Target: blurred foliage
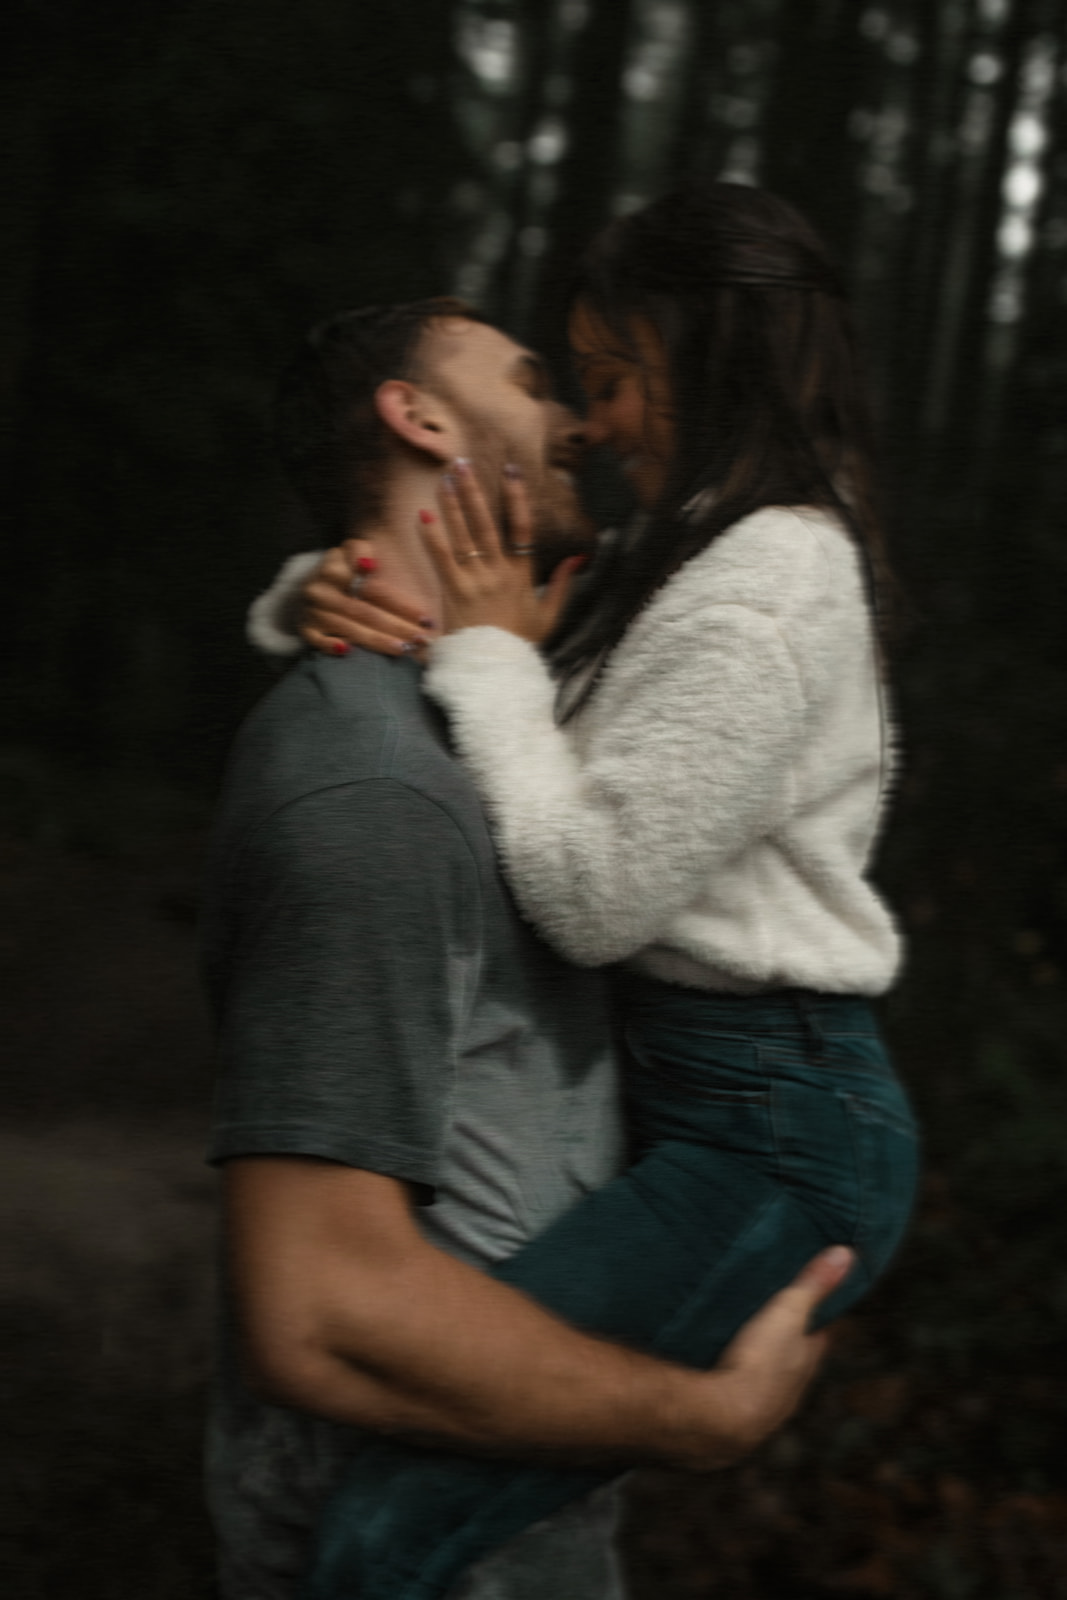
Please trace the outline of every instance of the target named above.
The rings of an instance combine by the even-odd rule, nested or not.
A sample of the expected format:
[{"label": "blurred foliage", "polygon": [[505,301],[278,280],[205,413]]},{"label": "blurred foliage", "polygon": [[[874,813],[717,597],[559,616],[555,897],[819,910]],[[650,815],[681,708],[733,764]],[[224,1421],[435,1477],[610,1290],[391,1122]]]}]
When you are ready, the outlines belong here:
[{"label": "blurred foliage", "polygon": [[[57,893],[63,851],[89,854],[147,883],[173,845],[183,862],[236,720],[270,676],[243,646],[242,611],[285,551],[311,541],[267,459],[263,424],[275,375],[307,324],[341,306],[457,289],[562,361],[557,300],[573,255],[594,228],[686,170],[764,182],[805,207],[832,240],[855,293],[881,413],[893,550],[909,617],[893,669],[904,731],[899,795],[880,870],[910,939],[910,964],[886,1020],[928,1130],[928,1179],[923,1211],[898,1272],[853,1324],[824,1402],[752,1469],[717,1486],[647,1480],[632,1538],[641,1594],[893,1594],[1009,1600],[1062,1594],[1063,1465],[1067,1075],[1067,663],[1063,646],[1067,537],[1067,2],[1060,0],[369,0],[112,2],[9,0],[0,103],[0,147],[9,240],[0,269],[0,411],[7,482],[0,580],[9,599],[0,666],[0,824],[50,860],[42,892]],[[611,480],[597,472],[602,510],[615,510]],[[121,1063],[104,1075],[121,1100]]]}]

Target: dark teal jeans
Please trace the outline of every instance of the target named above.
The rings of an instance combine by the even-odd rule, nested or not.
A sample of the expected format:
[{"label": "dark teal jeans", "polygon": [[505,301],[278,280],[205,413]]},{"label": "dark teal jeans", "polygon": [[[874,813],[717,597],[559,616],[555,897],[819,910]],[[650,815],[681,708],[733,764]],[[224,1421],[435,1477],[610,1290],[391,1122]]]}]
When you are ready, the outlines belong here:
[{"label": "dark teal jeans", "polygon": [[[784,990],[749,998],[708,994],[626,975],[617,985],[633,1163],[623,1176],[591,1195],[493,1273],[580,1327],[694,1367],[709,1367],[741,1325],[823,1247],[840,1242],[856,1249],[859,1264],[821,1310],[823,1322],[852,1305],[886,1267],[902,1235],[912,1207],[918,1167],[915,1123],[868,1004],[857,998]],[[609,1471],[561,1470],[427,1452],[381,1440],[360,1448],[325,1513],[304,1600],[424,1600],[444,1595],[467,1566],[501,1543],[612,1477]]]}]

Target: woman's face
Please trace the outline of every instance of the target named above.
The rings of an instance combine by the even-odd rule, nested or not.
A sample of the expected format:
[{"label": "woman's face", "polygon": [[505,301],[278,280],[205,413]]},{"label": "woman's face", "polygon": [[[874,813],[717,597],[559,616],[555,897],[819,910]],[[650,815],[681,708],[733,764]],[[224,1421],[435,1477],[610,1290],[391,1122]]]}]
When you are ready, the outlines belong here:
[{"label": "woman's face", "polygon": [[569,321],[569,338],[576,370],[587,399],[586,436],[590,445],[606,445],[616,456],[642,508],[654,507],[663,491],[674,453],[675,423],[666,357],[661,338],[648,320],[635,317],[630,324],[634,349],[627,349],[597,315],[584,302],[578,302]]}]

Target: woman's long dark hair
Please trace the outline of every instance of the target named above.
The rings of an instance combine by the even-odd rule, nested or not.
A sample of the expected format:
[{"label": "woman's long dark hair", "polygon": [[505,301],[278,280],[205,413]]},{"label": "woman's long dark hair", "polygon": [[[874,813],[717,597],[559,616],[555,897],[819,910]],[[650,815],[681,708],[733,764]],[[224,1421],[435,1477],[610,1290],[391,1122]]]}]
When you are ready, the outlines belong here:
[{"label": "woman's long dark hair", "polygon": [[[664,343],[675,414],[675,454],[663,494],[637,537],[620,538],[606,556],[594,584],[571,605],[548,647],[572,714],[594,687],[596,671],[650,597],[676,569],[738,520],[767,505],[816,505],[834,511],[857,538],[877,616],[889,584],[883,540],[876,507],[871,425],[846,293],[823,244],[805,219],[783,200],[748,186],[720,182],[685,185],[610,225],[595,239],[578,266],[570,304],[587,308],[638,361],[634,319],[650,322]],[[582,688],[568,696],[567,682]]]}]

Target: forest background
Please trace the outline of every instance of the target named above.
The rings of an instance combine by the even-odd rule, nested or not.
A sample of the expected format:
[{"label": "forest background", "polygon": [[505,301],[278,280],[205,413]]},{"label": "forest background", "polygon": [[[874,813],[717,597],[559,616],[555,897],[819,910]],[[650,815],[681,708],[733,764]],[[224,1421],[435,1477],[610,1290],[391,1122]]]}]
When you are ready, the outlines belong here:
[{"label": "forest background", "polygon": [[[210,1549],[196,1482],[199,1416],[206,1367],[212,1180],[199,1163],[211,1074],[193,961],[200,847],[227,740],[271,675],[243,643],[243,611],[285,553],[312,542],[284,498],[266,449],[264,423],[276,374],[309,323],[339,307],[450,290],[469,297],[564,366],[555,305],[567,264],[595,228],[688,171],[762,183],[802,205],[830,238],[855,295],[879,404],[894,555],[909,620],[896,657],[904,772],[879,873],[909,935],[910,964],[885,1018],[928,1133],[923,1207],[893,1277],[846,1326],[825,1379],[804,1416],[747,1467],[707,1482],[649,1473],[634,1480],[627,1546],[636,1598],[878,1596],[1019,1600],[1067,1595],[1064,1419],[1067,941],[1067,675],[1061,622],[1067,559],[1067,3],[1054,0],[356,0],[9,0],[0,115],[7,243],[0,269],[0,393],[5,461],[0,810],[4,1038],[14,1107],[0,1140],[6,1212],[4,1382],[10,1390],[4,1532],[19,1599],[170,1600],[209,1593]],[[605,521],[626,510],[609,472],[598,467],[590,487]]]}]

